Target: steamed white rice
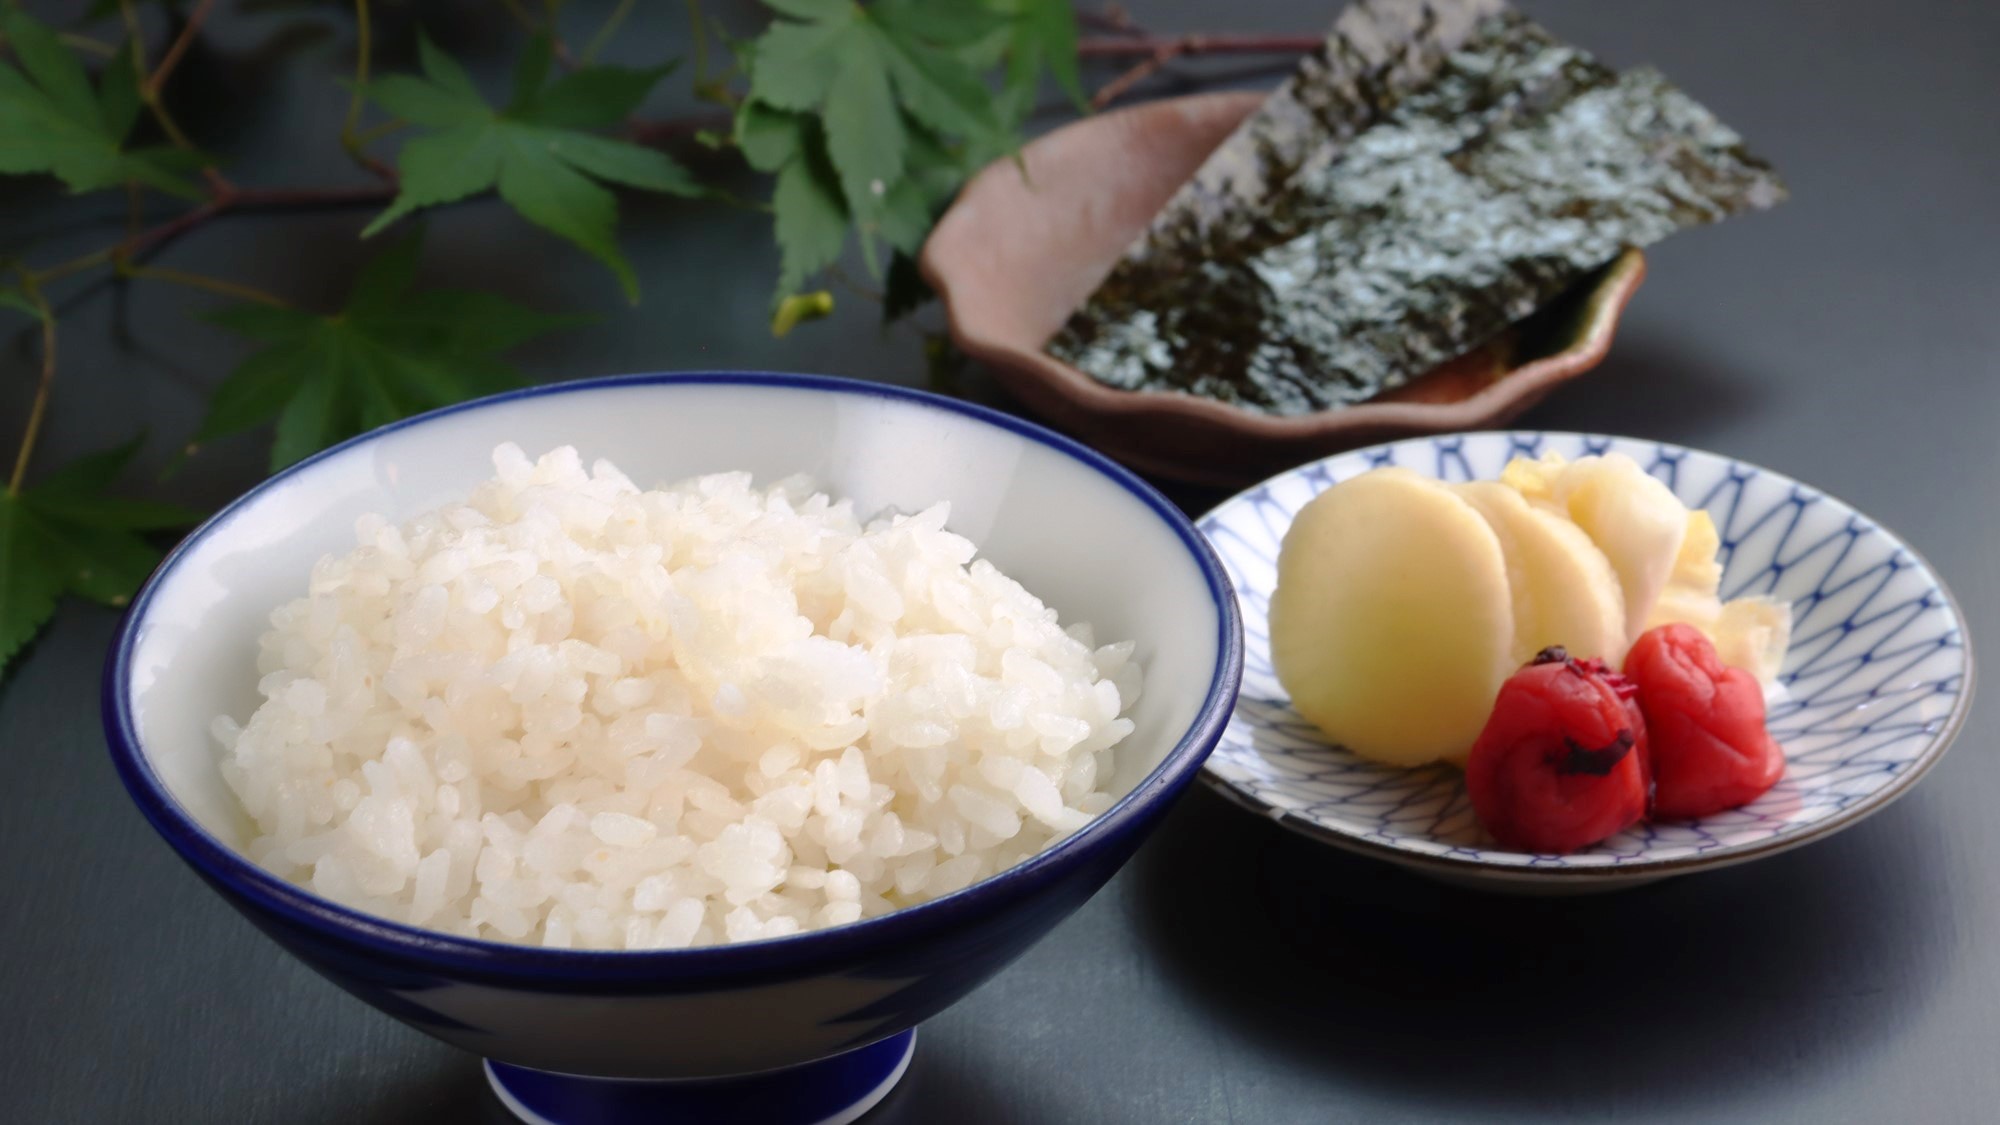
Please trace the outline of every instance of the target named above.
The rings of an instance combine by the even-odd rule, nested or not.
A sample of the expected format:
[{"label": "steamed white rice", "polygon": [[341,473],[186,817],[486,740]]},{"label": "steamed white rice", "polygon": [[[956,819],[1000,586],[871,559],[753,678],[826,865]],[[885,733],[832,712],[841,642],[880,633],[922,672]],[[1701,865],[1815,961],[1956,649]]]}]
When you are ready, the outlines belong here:
[{"label": "steamed white rice", "polygon": [[587,470],[568,446],[531,462],[516,445],[495,451],[496,476],[469,499],[395,527],[375,516],[357,522],[357,549],[315,566],[307,595],[274,611],[258,657],[263,703],[244,725],[218,718],[222,773],[254,823],[247,850],[260,865],[332,899],[396,921],[489,940],[596,949],[672,948],[764,938],[855,921],[952,892],[1044,849],[1111,805],[1112,747],[1128,734],[1141,679],[1130,642],[1095,647],[1088,624],[1071,625],[945,529],[947,506],[866,521],[799,478],[758,490],[747,473],[719,474],[645,492],[603,460]]}]

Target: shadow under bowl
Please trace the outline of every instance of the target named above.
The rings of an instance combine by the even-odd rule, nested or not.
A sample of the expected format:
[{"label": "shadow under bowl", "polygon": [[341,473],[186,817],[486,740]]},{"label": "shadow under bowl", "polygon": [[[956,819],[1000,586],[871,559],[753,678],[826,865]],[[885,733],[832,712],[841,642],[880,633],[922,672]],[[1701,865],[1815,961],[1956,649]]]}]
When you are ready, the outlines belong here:
[{"label": "shadow under bowl", "polygon": [[[420,1030],[485,1057],[500,1097],[530,1120],[618,1120],[668,1112],[727,1120],[812,1121],[837,1118],[884,1095],[908,1062],[910,1029],[980,985],[1090,897],[1127,860],[1220,738],[1241,676],[1241,634],[1235,598],[1213,552],[1184,516],[1133,475],[1070,440],[999,413],[919,392],[813,376],[718,373],[619,377],[526,390],[435,412],[375,431],[288,468],[215,515],[170,555],[132,604],[106,669],[104,707],[111,752],[126,787],[150,823],[213,888],[273,939],[345,990]],[[564,443],[615,462],[642,486],[722,470],[748,470],[764,481],[804,471],[864,512],[951,503],[950,526],[1070,621],[1089,620],[1102,636],[1136,640],[1148,690],[1128,714],[1137,728],[1118,748],[1113,807],[1050,849],[956,893],[852,925],[750,943],[658,952],[571,951],[466,939],[361,913],[262,870],[239,850],[253,828],[221,778],[208,724],[219,714],[244,719],[257,707],[257,641],[275,607],[299,595],[317,558],[351,548],[355,518],[376,512],[396,523],[466,495],[488,475],[492,448],[510,440],[535,454]],[[674,1081],[592,1082],[575,1076]]]},{"label": "shadow under bowl", "polygon": [[1563,382],[1597,366],[1608,352],[1620,314],[1645,277],[1645,257],[1633,249],[1489,343],[1367,403],[1299,416],[1268,415],[1195,395],[1113,389],[1047,353],[1044,347],[1205,159],[1263,100],[1263,94],[1234,92],[1171,98],[1088,118],[1044,135],[974,177],[941,219],[920,254],[921,272],[942,298],[953,343],[990,369],[999,383],[1041,417],[1123,462],[1160,477],[1205,485],[1240,486],[1306,460],[1395,438],[1485,428],[1511,421]]}]

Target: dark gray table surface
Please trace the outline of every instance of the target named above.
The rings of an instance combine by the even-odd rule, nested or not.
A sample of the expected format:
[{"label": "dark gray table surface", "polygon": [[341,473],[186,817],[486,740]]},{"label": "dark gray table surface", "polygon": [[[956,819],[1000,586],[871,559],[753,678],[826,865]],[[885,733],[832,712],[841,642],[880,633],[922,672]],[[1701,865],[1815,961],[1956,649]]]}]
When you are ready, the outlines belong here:
[{"label": "dark gray table surface", "polygon": [[[2000,763],[1990,700],[1934,775],[1888,811],[1837,837],[1767,861],[1612,896],[1567,900],[1506,899],[1450,890],[1289,835],[1197,790],[1127,870],[1024,959],[923,1030],[911,1075],[870,1121],[984,1123],[1526,1120],[1991,1121],[2000,1102]],[[1978,637],[2000,616],[1993,495],[2000,480],[2000,80],[2000,7],[1963,2],[1542,0],[1530,11],[1618,64],[1652,61],[1739,128],[1787,174],[1795,198],[1776,212],[1678,237],[1660,248],[1608,363],[1537,409],[1525,423],[1668,438],[1775,466],[1844,498],[1905,534],[1953,583]],[[473,1059],[374,1013],[282,954],[200,884],[135,814],[110,769],[99,730],[96,677],[116,615],[71,603],[0,689],[0,901],[0,1121],[437,1122],[500,1120]],[[625,310],[600,267],[485,202],[439,214],[430,224],[426,280],[476,280],[540,307],[618,308],[599,324],[522,350],[535,378],[716,366],[798,369],[917,383],[925,377],[916,335],[881,331],[861,304],[777,342],[764,329],[773,258],[762,218],[721,208],[628,202],[623,234],[647,289],[643,305]],[[62,387],[46,444],[48,464],[148,427],[154,464],[192,431],[204,391],[245,354],[242,342],[192,318],[212,297],[153,286],[133,293],[130,344],[114,343],[109,301],[87,304],[65,323]],[[186,69],[183,117],[249,184],[336,182],[352,176],[334,146],[347,48],[337,37],[281,55],[272,42],[322,18],[228,14]],[[249,280],[306,301],[336,297],[360,254],[353,213],[228,219],[182,242],[165,263]],[[67,230],[107,209],[16,182],[0,186],[0,242],[47,262],[92,245],[106,230]],[[1310,31],[1330,21],[1333,2],[1153,0],[1129,6],[1156,28]],[[259,437],[209,448],[167,490],[186,502],[218,504],[257,479]],[[0,363],[0,442],[10,458],[31,370],[10,332]],[[477,32],[465,6],[428,5],[487,68],[504,67],[511,29]],[[638,60],[683,34],[679,4],[643,11],[616,52]]]}]

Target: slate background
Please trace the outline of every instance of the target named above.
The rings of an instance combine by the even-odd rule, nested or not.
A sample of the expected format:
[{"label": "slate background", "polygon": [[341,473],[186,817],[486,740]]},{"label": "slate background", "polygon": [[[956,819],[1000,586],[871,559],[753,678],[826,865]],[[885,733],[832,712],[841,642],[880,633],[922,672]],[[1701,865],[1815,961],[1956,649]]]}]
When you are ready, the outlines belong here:
[{"label": "slate background", "polygon": [[[924,1029],[910,1076],[869,1122],[1025,1123],[1563,1121],[1980,1121],[1999,1097],[2000,827],[1989,813],[2000,778],[1992,706],[1979,705],[1953,753],[1915,793],[1839,838],[1750,866],[1599,899],[1522,901],[1449,890],[1287,835],[1197,790],[1121,877],[1022,961]],[[1840,496],[1898,529],[1951,580],[1980,639],[2000,611],[1992,512],[2000,418],[1999,209],[2000,7],[1962,2],[1527,0],[1536,17],[1620,65],[1652,61],[1748,136],[1787,176],[1795,198],[1777,212],[1678,237],[1659,248],[1609,362],[1535,411],[1524,424],[1666,438],[1767,463]],[[109,767],[98,725],[97,675],[116,615],[72,603],[0,688],[0,903],[0,1121],[467,1123],[503,1120],[472,1059],[375,1014],[287,958],[198,883],[132,810]],[[773,259],[763,219],[743,211],[628,202],[623,237],[647,290],[638,309],[621,308],[608,273],[487,202],[450,210],[431,221],[424,279],[485,283],[538,307],[613,309],[602,323],[521,350],[536,379],[701,366],[799,369],[921,384],[925,370],[915,335],[880,331],[862,302],[778,342],[764,330]],[[341,182],[354,176],[334,146],[347,48],[336,35],[278,50],[323,17],[248,14],[229,9],[177,80],[184,122],[248,184]],[[240,342],[190,315],[215,303],[208,295],[156,286],[135,291],[122,344],[103,298],[64,321],[62,385],[43,464],[147,430],[156,463],[196,425],[203,395],[245,352]],[[309,302],[337,297],[360,256],[356,213],[232,218],[181,242],[163,264],[243,279]],[[53,262],[115,232],[116,203],[65,202],[50,185],[0,181],[0,250]],[[1317,31],[1337,5],[1299,0],[1131,0],[1133,13],[1157,30]],[[421,16],[484,74],[504,74],[513,31],[490,5],[388,6],[386,23]],[[176,499],[214,505],[257,480],[262,444],[250,437],[209,448],[171,486]],[[685,26],[679,5],[644,6],[612,54],[635,62],[678,50]],[[14,440],[32,372],[13,322],[0,339],[0,434]]]}]

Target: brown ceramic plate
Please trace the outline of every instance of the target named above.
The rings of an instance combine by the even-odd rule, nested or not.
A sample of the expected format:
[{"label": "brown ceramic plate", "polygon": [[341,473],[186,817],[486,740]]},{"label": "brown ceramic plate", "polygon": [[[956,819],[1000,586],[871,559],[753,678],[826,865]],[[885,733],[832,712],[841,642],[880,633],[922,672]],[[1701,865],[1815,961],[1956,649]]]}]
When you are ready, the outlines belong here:
[{"label": "brown ceramic plate", "polygon": [[1645,275],[1644,257],[1635,250],[1626,254],[1500,338],[1368,403],[1301,416],[1264,415],[1209,399],[1176,393],[1134,392],[1107,387],[1043,351],[1044,345],[1092,292],[1178,187],[1262,100],[1260,93],[1221,93],[1164,100],[1077,121],[1027,144],[1020,161],[1000,161],[973,178],[935,228],[921,255],[921,270],[944,301],[952,339],[1034,412],[1131,466],[1166,478],[1206,484],[1238,485],[1323,455],[1399,437],[1491,427],[1509,421],[1560,383],[1597,365],[1608,350],[1619,315]]}]

